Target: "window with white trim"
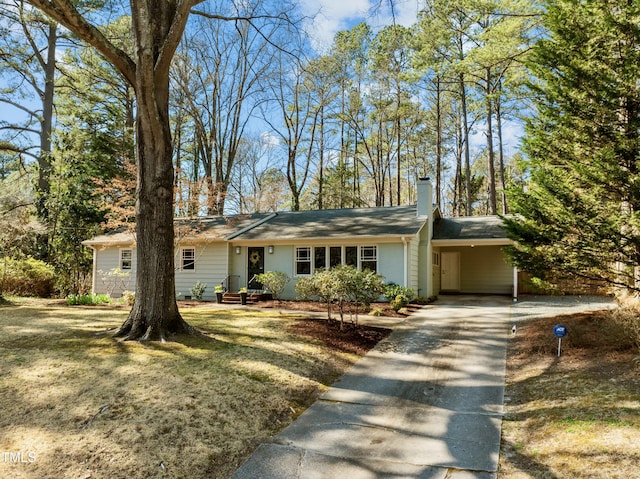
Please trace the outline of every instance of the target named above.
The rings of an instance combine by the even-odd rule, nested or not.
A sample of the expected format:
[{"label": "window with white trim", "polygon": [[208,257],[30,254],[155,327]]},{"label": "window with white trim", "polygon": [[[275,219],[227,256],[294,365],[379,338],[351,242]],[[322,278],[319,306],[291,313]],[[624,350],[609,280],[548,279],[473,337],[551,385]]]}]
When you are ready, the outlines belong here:
[{"label": "window with white trim", "polygon": [[123,271],[130,271],[132,268],[132,249],[120,249],[120,269]]},{"label": "window with white trim", "polygon": [[360,249],[360,270],[370,270],[377,273],[377,246],[361,246]]},{"label": "window with white trim", "polygon": [[439,266],[440,264],[440,254],[434,252],[432,255],[432,260],[433,266]]},{"label": "window with white trim", "polygon": [[190,271],[195,270],[195,248],[182,248],[181,253],[181,270],[186,271]]},{"label": "window with white trim", "polygon": [[353,266],[362,270],[369,270],[377,272],[377,246],[371,245],[365,246],[335,246],[295,247],[295,263],[294,270],[296,275],[310,275],[317,271],[324,269],[329,269],[341,265],[348,265]]},{"label": "window with white trim", "polygon": [[295,265],[295,269],[296,275],[312,275],[312,266],[311,247],[297,247],[296,250]]}]

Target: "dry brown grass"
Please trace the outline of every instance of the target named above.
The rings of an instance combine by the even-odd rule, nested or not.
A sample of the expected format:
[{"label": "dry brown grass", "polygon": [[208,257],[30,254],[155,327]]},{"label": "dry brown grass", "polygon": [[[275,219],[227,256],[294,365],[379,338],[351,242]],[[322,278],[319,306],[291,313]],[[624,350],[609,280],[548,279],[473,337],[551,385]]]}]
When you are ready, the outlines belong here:
[{"label": "dry brown grass", "polygon": [[[499,479],[553,479],[557,478],[578,479],[639,479],[640,474],[640,366],[637,360],[638,351],[611,318],[611,312],[593,312],[531,321],[521,326],[509,349],[507,367],[506,414],[504,422]],[[570,334],[563,340],[562,356],[557,358],[558,339],[553,335],[553,326],[559,323],[566,325]]]},{"label": "dry brown grass", "polygon": [[127,311],[110,307],[71,307],[34,300],[22,300],[0,308],[0,478],[34,478],[135,479],[162,477],[181,478],[224,478],[229,476],[261,440],[284,427],[355,361],[359,355],[329,347],[312,337],[295,332],[296,317],[271,311],[247,312],[202,307],[183,310],[184,318],[206,334],[165,344],[122,343],[101,332],[120,325]]}]

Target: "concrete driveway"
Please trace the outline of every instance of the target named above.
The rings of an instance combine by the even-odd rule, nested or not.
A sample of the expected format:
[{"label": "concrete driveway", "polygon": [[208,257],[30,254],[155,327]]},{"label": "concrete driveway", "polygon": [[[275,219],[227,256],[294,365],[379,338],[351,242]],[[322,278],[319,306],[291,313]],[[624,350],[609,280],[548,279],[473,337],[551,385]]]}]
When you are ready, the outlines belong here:
[{"label": "concrete driveway", "polygon": [[269,442],[261,445],[234,475],[232,479],[315,479],[325,478],[370,479],[375,478],[484,479],[495,478],[497,473],[503,405],[506,347],[510,337],[512,324],[531,317],[607,307],[612,304],[607,301],[595,303],[593,298],[535,298],[515,304],[508,298],[457,296],[441,298],[396,326],[394,332],[361,360],[294,422]]}]

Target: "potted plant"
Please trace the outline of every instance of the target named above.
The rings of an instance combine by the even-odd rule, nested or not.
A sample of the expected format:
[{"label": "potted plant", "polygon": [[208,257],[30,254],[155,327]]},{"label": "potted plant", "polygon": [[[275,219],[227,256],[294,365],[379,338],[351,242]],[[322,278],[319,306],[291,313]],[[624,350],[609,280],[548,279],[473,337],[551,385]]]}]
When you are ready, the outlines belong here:
[{"label": "potted plant", "polygon": [[239,291],[242,306],[247,304],[247,289],[246,287],[242,287]]},{"label": "potted plant", "polygon": [[216,295],[217,303],[222,303],[224,290],[222,286],[221,285],[217,285],[214,290]]}]

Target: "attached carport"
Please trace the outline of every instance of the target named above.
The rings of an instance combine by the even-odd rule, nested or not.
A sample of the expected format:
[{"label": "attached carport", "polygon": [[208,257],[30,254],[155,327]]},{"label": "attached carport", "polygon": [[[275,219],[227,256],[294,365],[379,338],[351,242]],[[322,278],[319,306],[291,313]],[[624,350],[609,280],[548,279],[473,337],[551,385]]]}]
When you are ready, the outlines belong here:
[{"label": "attached carport", "polygon": [[433,281],[436,286],[435,290],[441,293],[488,294],[512,295],[517,299],[517,270],[508,263],[503,248],[514,243],[506,235],[500,218],[496,216],[476,216],[470,217],[442,218],[435,220],[432,243],[434,255]]}]

